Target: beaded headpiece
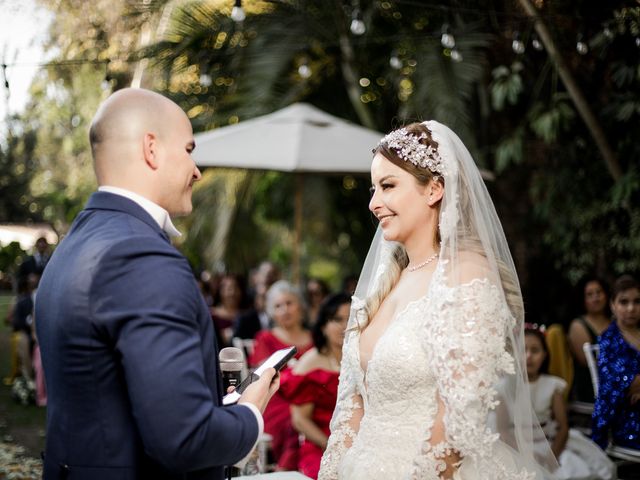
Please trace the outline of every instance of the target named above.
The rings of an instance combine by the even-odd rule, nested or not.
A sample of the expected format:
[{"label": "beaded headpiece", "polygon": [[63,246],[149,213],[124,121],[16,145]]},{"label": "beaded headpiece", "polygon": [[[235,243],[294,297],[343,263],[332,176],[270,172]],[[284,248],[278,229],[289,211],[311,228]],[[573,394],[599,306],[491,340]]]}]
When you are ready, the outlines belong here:
[{"label": "beaded headpiece", "polygon": [[444,164],[437,150],[430,145],[426,145],[420,142],[420,140],[427,138],[426,134],[415,135],[407,131],[407,128],[401,128],[386,135],[379,143],[384,144],[389,148],[393,149],[402,160],[410,162],[419,167],[424,168],[428,168],[431,172],[439,174],[444,176],[445,172]]}]

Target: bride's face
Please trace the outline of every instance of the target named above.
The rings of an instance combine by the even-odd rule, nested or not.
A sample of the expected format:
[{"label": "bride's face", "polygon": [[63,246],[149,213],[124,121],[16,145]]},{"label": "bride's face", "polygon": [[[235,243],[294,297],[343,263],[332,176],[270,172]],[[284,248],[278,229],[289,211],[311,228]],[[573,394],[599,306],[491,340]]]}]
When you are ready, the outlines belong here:
[{"label": "bride's face", "polygon": [[399,242],[404,244],[417,230],[429,224],[428,219],[431,214],[428,204],[428,186],[420,185],[415,177],[408,172],[393,163],[380,154],[376,154],[373,159],[371,168],[372,188],[372,196],[369,204],[369,208],[379,221],[386,240]]}]

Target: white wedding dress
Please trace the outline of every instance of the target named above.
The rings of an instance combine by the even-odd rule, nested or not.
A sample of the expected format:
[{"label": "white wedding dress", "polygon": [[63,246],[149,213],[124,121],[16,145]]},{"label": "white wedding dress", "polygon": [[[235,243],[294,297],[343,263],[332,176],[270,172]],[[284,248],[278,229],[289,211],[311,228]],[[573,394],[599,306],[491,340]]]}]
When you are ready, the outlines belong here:
[{"label": "white wedding dress", "polygon": [[[383,138],[375,151],[399,162],[408,161],[418,168],[429,169],[434,178],[442,176],[444,188],[438,221],[439,250],[438,263],[422,298],[409,303],[391,322],[374,347],[367,366],[360,363],[360,332],[369,324],[369,311],[378,312],[379,299],[390,294],[387,282],[409,265],[405,246],[385,239],[382,226],[378,228],[360,275],[345,338],[336,407],[331,423],[331,434],[321,464],[318,480],[442,480],[441,474],[448,468],[445,459],[462,458],[453,475],[454,480],[523,480],[552,478],[545,470],[558,468],[548,445],[534,451],[533,436],[541,429],[532,412],[527,382],[524,349],[524,308],[513,260],[499,220],[474,160],[458,136],[449,128],[435,121],[427,121],[420,126],[397,130]],[[498,403],[496,386],[507,379],[512,387]],[[427,148],[425,128],[433,141]],[[434,237],[422,239],[426,246]]]},{"label": "white wedding dress", "polygon": [[[348,332],[343,354],[341,378],[342,402],[322,464],[319,479],[373,480],[410,479],[441,479],[439,475],[446,467],[440,458],[452,449],[464,458],[454,478],[459,480],[492,479],[533,479],[536,475],[516,465],[517,454],[499,440],[497,435],[487,429],[487,417],[494,404],[495,386],[499,374],[513,371],[513,359],[505,348],[505,329],[511,328],[512,320],[496,287],[487,280],[478,279],[451,289],[436,279],[441,272],[435,273],[430,292],[418,300],[410,303],[393,321],[377,342],[365,372],[361,367],[358,330]],[[439,397],[446,406],[444,420],[448,443],[430,444],[430,432],[437,418]],[[354,297],[355,316],[364,305]]]}]

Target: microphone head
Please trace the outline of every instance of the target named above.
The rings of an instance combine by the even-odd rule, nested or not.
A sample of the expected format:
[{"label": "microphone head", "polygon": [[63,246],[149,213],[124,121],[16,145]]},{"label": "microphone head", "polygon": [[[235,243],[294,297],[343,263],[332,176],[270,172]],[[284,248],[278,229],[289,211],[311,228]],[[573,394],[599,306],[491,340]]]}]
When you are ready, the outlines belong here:
[{"label": "microphone head", "polygon": [[234,347],[226,347],[221,350],[219,354],[220,368],[224,371],[236,371],[240,370],[244,367],[245,361],[244,353],[241,349]]}]

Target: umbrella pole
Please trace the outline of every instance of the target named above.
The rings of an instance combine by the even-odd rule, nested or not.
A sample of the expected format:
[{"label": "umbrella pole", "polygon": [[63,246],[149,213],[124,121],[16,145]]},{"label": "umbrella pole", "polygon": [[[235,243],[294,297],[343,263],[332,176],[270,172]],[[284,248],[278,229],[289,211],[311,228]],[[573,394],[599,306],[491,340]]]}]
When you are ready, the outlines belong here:
[{"label": "umbrella pole", "polygon": [[292,270],[292,280],[295,286],[300,284],[300,251],[302,232],[302,221],[304,178],[302,173],[295,173],[295,180],[294,225],[294,236]]}]

